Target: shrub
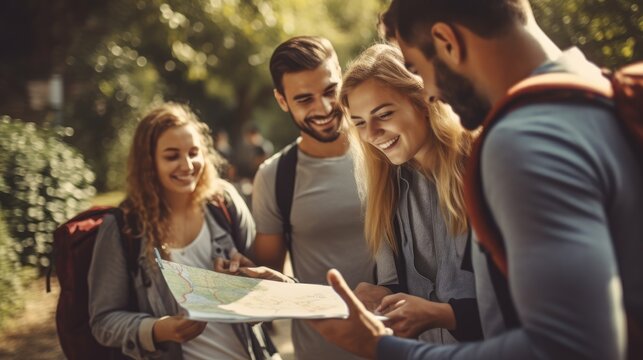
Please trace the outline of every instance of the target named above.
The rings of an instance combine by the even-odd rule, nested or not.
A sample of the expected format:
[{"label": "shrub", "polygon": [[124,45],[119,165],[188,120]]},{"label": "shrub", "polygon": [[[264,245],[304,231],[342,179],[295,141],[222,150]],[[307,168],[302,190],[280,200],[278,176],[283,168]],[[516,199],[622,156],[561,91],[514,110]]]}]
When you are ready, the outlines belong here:
[{"label": "shrub", "polygon": [[0,118],[0,203],[3,209],[3,215],[11,236],[14,240],[13,246],[22,264],[34,266],[41,269],[49,266],[52,249],[53,231],[57,226],[88,206],[90,198],[96,193],[92,185],[95,177],[78,151],[63,141],[64,137],[69,136],[73,133],[72,129],[59,127],[54,129],[40,128],[33,124],[4,116]]},{"label": "shrub", "polygon": [[22,294],[22,280],[19,275],[21,272],[19,260],[13,246],[13,241],[8,232],[7,226],[0,215],[0,330],[5,322],[5,321],[18,311],[24,309],[24,300]]}]

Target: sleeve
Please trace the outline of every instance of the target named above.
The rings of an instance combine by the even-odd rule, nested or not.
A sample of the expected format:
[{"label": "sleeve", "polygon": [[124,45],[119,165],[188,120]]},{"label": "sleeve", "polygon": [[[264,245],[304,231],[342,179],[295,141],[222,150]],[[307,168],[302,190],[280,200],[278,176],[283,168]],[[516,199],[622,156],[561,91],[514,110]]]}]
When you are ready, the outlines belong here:
[{"label": "sleeve", "polygon": [[462,299],[450,299],[448,303],[452,307],[456,321],[456,330],[448,330],[454,338],[459,341],[471,341],[482,340],[483,336],[478,307],[476,298],[464,298]]},{"label": "sleeve", "polygon": [[403,341],[393,338],[382,339],[378,346],[380,359],[391,353],[404,354],[407,359],[563,359],[574,358],[597,359],[620,359],[624,357],[624,316],[620,283],[610,237],[609,225],[603,204],[607,196],[598,177],[590,139],[581,137],[568,127],[569,120],[585,120],[593,116],[588,108],[573,107],[574,114],[557,113],[551,110],[504,121],[493,129],[483,150],[482,173],[485,194],[506,244],[509,273],[510,294],[515,304],[521,327],[507,331],[485,341],[448,346]]},{"label": "sleeve", "polygon": [[254,180],[252,200],[252,210],[254,218],[256,222],[257,232],[264,234],[281,234],[283,231],[281,215],[277,205],[275,190],[276,164],[278,158],[274,158],[272,162],[263,164],[256,173]]},{"label": "sleeve", "polygon": [[233,185],[227,182],[224,182],[224,186],[225,190],[233,201],[236,211],[237,218],[235,219],[234,223],[239,225],[240,237],[245,243],[245,249],[250,250],[256,235],[256,225],[251,213],[246,203]]},{"label": "sleeve", "polygon": [[105,346],[120,348],[123,353],[135,359],[140,359],[151,355],[150,350],[154,351],[151,331],[153,323],[156,319],[149,314],[127,311],[130,295],[130,283],[131,279],[127,271],[126,259],[122,248],[119,229],[115,217],[107,215],[99,229],[96,240],[88,276],[89,294],[89,306],[90,324],[93,335],[99,343]]}]

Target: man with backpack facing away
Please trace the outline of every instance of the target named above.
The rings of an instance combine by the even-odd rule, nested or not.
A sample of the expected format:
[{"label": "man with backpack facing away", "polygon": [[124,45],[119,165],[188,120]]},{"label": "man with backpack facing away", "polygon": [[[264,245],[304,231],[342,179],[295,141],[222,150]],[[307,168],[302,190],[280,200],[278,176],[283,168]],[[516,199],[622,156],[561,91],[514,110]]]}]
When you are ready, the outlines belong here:
[{"label": "man with backpack facing away", "polygon": [[[476,278],[477,295],[485,341],[451,346],[438,346],[386,336],[384,325],[366,314],[335,272],[329,274],[329,281],[347,302],[352,313],[349,319],[311,322],[324,336],[345,348],[369,358],[430,359],[607,359],[640,358],[643,311],[643,220],[643,176],[641,148],[637,146],[635,133],[621,127],[628,120],[641,124],[641,113],[633,107],[628,117],[623,108],[640,104],[640,100],[626,105],[615,96],[613,105],[610,84],[576,47],[561,52],[537,26],[527,0],[456,1],[452,0],[394,0],[383,19],[388,37],[398,41],[408,66],[423,77],[427,97],[450,103],[466,128],[485,127],[474,148],[467,173],[467,206],[478,243],[472,244],[472,257]],[[548,83],[538,74],[557,74]],[[511,94],[526,94],[518,99]],[[536,88],[527,85],[542,82]]]},{"label": "man with backpack facing away", "polygon": [[[360,205],[346,136],[340,129],[344,120],[336,98],[341,82],[341,70],[335,50],[326,38],[302,36],[289,39],[276,48],[270,60],[270,69],[275,88],[274,95],[281,109],[288,112],[300,130],[300,137],[296,142],[262,164],[255,177],[252,208],[257,227],[257,236],[253,247],[256,263],[282,271],[286,254],[290,254],[295,277],[303,283],[325,283],[325,273],[331,268],[338,268],[346,274],[349,285],[354,288],[360,282],[373,283],[374,266],[364,239]],[[293,321],[292,334],[296,357],[300,359],[354,359],[354,356],[326,342],[303,322]]]}]

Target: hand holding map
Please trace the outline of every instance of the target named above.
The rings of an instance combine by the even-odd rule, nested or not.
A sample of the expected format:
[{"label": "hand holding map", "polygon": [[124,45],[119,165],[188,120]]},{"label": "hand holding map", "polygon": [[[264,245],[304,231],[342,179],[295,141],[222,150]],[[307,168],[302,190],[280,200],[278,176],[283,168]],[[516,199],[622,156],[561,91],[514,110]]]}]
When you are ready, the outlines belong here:
[{"label": "hand holding map", "polygon": [[163,260],[160,260],[161,270],[170,289],[177,302],[185,311],[188,318],[196,320],[223,322],[254,322],[288,318],[311,319],[336,318],[345,318],[349,315],[346,305],[330,286],[309,284],[294,284],[229,275]]}]

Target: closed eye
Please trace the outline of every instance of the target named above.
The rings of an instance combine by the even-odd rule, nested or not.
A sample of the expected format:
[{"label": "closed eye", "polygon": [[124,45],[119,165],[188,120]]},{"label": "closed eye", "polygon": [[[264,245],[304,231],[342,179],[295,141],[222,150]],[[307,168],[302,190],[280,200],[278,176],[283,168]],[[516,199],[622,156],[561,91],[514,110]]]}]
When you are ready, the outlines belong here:
[{"label": "closed eye", "polygon": [[296,99],[296,102],[302,104],[309,103],[312,99],[312,97],[307,97],[303,98],[300,98]]},{"label": "closed eye", "polygon": [[192,158],[197,157],[199,154],[199,148],[194,148],[190,150],[189,155]]},{"label": "closed eye", "polygon": [[377,117],[383,120],[385,120],[390,119],[394,112],[395,111],[387,111],[377,115]]}]

